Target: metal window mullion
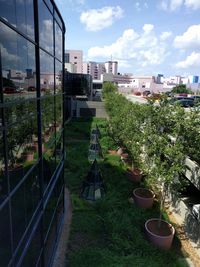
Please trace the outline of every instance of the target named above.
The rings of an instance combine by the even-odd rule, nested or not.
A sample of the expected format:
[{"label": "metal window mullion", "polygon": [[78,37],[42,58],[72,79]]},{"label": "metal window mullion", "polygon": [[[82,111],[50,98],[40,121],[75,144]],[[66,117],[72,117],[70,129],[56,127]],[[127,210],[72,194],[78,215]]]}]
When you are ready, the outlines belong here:
[{"label": "metal window mullion", "polygon": [[[62,137],[63,147],[62,151],[63,155],[62,154],[63,164],[65,161],[65,154],[66,156],[65,149],[66,149],[65,144],[65,120],[66,114],[65,110],[66,110],[65,106],[67,102],[66,103],[65,88],[65,77],[64,79],[65,73],[64,57],[65,53],[65,27],[62,31],[62,105],[63,103],[62,110],[63,114],[62,123]],[[65,199],[65,195],[63,192],[63,197],[62,201],[63,207],[63,211],[64,213],[68,211],[66,211],[65,203],[66,203]],[[62,171],[62,175],[63,185],[65,189],[65,182],[64,171],[64,167]]]},{"label": "metal window mullion", "polygon": [[42,253],[41,260],[41,266],[43,267],[44,265],[44,249],[43,251],[44,245],[44,222],[43,217],[44,211],[43,204],[44,206],[43,194],[44,190],[43,171],[42,150],[42,122],[41,115],[42,117],[41,110],[41,101],[40,96],[41,98],[40,85],[40,53],[39,42],[40,44],[39,35],[39,19],[38,4],[38,0],[34,0],[34,13],[35,33],[35,40],[36,44],[35,48],[36,68],[36,78],[37,98],[37,116],[38,136],[38,146],[39,166],[39,174],[40,194],[40,198],[42,202],[41,208],[41,212],[42,218],[41,216],[40,230],[41,240],[40,238],[41,244]]},{"label": "metal window mullion", "polygon": [[[12,257],[13,259],[14,246],[13,241],[13,237],[12,218],[11,206],[10,187],[10,183],[8,171],[8,148],[7,135],[7,131],[5,125],[5,113],[4,106],[1,111],[2,119],[2,124],[4,128],[3,133],[3,145],[5,166],[5,178],[7,178],[7,190],[8,196],[9,218],[10,226],[9,224],[10,231],[10,235],[11,251]],[[3,92],[2,68],[1,53],[1,45],[0,48],[0,90],[1,88],[0,93],[1,103],[5,102],[4,101]]]}]

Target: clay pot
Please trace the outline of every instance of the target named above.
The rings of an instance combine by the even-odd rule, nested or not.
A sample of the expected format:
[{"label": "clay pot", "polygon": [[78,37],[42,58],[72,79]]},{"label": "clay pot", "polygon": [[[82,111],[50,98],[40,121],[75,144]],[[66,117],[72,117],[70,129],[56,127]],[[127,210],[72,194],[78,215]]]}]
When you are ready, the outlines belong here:
[{"label": "clay pot", "polygon": [[142,178],[142,171],[136,168],[132,169],[128,169],[126,173],[126,175],[130,181],[136,182],[140,182]]},{"label": "clay pot", "polygon": [[146,208],[151,208],[153,205],[155,195],[151,190],[144,188],[137,188],[133,190],[133,195],[134,201],[137,206],[141,208],[148,209]]},{"label": "clay pot", "polygon": [[117,155],[117,151],[115,150],[108,150],[108,153],[111,155]]},{"label": "clay pot", "polygon": [[159,224],[159,220],[158,218],[154,218],[146,221],[145,225],[145,229],[148,240],[156,246],[165,250],[169,250],[172,244],[173,238],[174,238],[175,230],[173,226],[169,223],[163,220],[160,221],[160,226]]},{"label": "clay pot", "polygon": [[117,151],[117,154],[121,156],[123,153],[123,148],[120,147]]},{"label": "clay pot", "polygon": [[26,151],[28,152],[23,152],[21,155],[24,160],[28,162],[32,162],[34,159],[34,152],[32,152]]}]

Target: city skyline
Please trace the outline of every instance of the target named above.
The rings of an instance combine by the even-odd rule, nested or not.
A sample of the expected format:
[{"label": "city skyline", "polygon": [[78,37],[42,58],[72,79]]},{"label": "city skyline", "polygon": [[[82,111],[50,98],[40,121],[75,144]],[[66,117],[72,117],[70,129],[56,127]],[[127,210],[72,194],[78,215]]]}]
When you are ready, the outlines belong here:
[{"label": "city skyline", "polygon": [[101,62],[111,60],[117,60],[119,63],[119,72],[126,72],[141,75],[155,75],[162,72],[165,76],[176,75],[188,76],[193,74],[200,75],[200,27],[199,20],[200,0],[154,0],[150,1],[146,0],[134,1],[129,0],[125,1],[120,0],[114,1],[103,0],[96,2],[89,0],[56,0],[56,4],[60,10],[66,25],[66,49],[76,49],[83,50],[84,61],[94,61]]}]

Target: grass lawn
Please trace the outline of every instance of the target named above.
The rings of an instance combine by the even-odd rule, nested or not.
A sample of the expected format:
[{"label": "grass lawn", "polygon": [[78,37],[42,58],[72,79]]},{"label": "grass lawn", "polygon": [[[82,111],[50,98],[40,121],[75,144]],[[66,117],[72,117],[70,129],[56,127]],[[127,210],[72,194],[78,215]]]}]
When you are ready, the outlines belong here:
[{"label": "grass lawn", "polygon": [[[71,121],[66,127],[67,162],[65,171],[66,183],[70,190],[73,208],[73,213],[70,236],[66,256],[67,266],[74,267],[161,267],[169,266],[172,267],[181,267],[188,266],[184,259],[187,255],[182,252],[179,239],[175,237],[172,248],[169,252],[160,250],[152,246],[146,239],[144,232],[144,223],[148,218],[158,217],[158,203],[155,203],[153,209],[147,210],[143,210],[138,208],[129,202],[129,198],[133,189],[138,186],[128,180],[125,175],[125,167],[118,155],[108,155],[107,150],[116,148],[107,131],[107,121],[102,119],[96,119],[86,120],[81,119]],[[90,137],[90,131],[97,123],[101,133],[101,137],[100,141],[104,156],[104,161],[100,163],[100,167],[106,186],[106,194],[105,198],[94,203],[89,203],[79,198],[80,187],[90,167],[88,160],[88,152]]]}]

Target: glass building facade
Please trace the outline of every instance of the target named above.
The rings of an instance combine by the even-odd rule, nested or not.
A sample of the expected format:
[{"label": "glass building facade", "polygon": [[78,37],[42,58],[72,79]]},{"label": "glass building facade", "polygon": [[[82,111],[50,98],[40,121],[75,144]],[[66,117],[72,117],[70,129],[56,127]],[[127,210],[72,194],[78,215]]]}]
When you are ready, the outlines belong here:
[{"label": "glass building facade", "polygon": [[49,0],[0,0],[0,7],[0,266],[22,266],[26,267],[37,266],[51,266],[53,259],[64,215],[64,113],[63,109],[64,105],[63,75],[64,65],[64,39],[65,27],[61,16],[53,1]]}]

